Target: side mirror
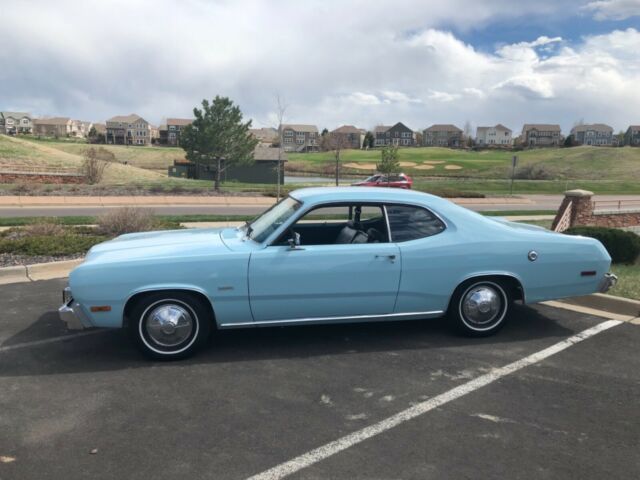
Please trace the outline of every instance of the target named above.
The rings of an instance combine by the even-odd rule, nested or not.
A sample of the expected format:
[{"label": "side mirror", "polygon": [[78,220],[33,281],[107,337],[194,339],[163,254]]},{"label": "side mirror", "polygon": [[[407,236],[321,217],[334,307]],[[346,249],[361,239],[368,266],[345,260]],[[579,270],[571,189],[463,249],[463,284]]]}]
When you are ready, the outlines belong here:
[{"label": "side mirror", "polygon": [[291,233],[291,238],[288,239],[288,243],[290,248],[292,249],[296,249],[300,246],[301,242],[301,238],[299,233],[292,230]]}]

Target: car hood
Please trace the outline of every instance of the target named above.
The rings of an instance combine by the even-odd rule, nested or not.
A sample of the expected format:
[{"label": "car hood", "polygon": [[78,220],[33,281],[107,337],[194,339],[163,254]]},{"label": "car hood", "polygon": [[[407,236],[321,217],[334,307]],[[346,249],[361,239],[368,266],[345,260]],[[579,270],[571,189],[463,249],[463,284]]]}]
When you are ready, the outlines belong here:
[{"label": "car hood", "polygon": [[98,244],[91,248],[86,257],[85,262],[139,260],[151,258],[186,256],[205,253],[214,253],[218,251],[229,251],[220,236],[222,229],[184,229],[178,230],[160,231],[126,234],[109,241]]}]

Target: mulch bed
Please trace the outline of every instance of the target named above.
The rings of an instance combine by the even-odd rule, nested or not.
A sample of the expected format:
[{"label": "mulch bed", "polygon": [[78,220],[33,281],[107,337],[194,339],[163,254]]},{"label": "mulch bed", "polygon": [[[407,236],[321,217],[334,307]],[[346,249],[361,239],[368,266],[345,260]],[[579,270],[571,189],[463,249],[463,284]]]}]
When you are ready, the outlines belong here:
[{"label": "mulch bed", "polygon": [[39,263],[45,263],[57,261],[70,260],[76,259],[84,257],[84,254],[79,254],[63,256],[49,256],[43,255],[37,256],[17,255],[4,253],[0,253],[0,267],[5,267],[23,265],[27,265]]}]

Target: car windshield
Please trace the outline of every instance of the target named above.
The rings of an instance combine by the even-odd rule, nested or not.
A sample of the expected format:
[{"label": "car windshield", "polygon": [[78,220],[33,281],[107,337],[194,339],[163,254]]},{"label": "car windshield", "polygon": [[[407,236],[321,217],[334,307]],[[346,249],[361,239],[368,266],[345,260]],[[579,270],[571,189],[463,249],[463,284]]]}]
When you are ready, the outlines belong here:
[{"label": "car windshield", "polygon": [[286,197],[266,211],[247,225],[247,236],[253,240],[260,243],[264,242],[269,236],[272,233],[284,223],[299,209],[302,203],[290,197]]}]

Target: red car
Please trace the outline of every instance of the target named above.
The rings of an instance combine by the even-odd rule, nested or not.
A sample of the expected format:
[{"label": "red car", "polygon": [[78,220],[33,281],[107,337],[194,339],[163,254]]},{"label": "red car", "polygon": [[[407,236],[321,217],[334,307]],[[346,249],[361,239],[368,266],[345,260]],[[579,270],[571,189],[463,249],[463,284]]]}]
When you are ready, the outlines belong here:
[{"label": "red car", "polygon": [[387,179],[387,175],[377,174],[369,177],[363,181],[354,183],[351,186],[370,186],[387,187],[407,189],[411,189],[413,181],[407,174],[400,174],[390,175]]}]

